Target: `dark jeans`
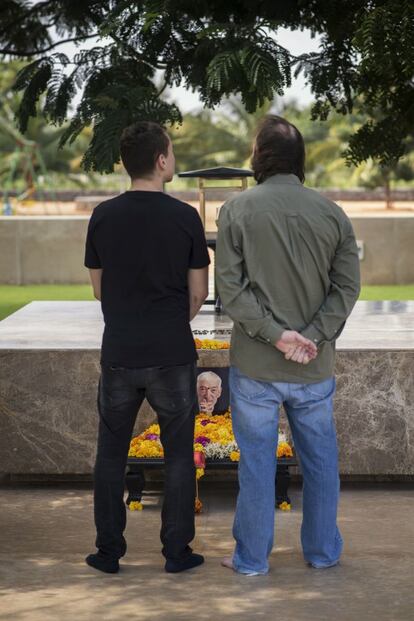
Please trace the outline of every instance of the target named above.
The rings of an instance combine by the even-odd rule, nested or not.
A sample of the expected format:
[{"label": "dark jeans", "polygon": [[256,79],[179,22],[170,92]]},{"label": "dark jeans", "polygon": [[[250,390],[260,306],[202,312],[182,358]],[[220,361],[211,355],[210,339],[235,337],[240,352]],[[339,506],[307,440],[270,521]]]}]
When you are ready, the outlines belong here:
[{"label": "dark jeans", "polygon": [[126,553],[126,542],[123,534],[126,524],[126,510],[123,498],[125,473],[130,442],[138,410],[145,396],[157,414],[160,427],[160,438],[164,449],[165,473],[164,498],[162,512],[161,540],[163,545],[163,553],[166,558],[180,561],[185,559],[192,551],[189,544],[194,537],[195,472],[193,452],[194,424],[197,408],[195,363],[170,367],[154,367],[133,369],[103,365],[100,379],[98,399],[99,421],[98,447],[94,474],[94,502],[97,533],[96,546],[104,554],[118,559]]}]

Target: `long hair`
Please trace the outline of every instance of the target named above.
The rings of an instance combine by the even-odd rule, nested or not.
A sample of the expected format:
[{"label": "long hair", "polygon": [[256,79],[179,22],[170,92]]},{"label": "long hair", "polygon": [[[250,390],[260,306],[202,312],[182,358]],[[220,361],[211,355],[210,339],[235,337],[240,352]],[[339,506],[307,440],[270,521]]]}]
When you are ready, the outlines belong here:
[{"label": "long hair", "polygon": [[260,184],[269,177],[279,173],[296,175],[303,184],[305,178],[304,168],[305,164],[305,149],[303,137],[297,128],[282,117],[275,115],[266,115],[258,127],[251,164],[256,181]]}]

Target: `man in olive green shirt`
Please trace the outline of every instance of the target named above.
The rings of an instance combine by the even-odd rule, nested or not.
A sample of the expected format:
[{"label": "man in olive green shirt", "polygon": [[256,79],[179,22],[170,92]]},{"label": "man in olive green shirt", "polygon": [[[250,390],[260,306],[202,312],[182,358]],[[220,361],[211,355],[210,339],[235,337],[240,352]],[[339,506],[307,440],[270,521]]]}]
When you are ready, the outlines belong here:
[{"label": "man in olive green shirt", "polygon": [[227,201],[220,210],[216,256],[217,286],[225,311],[234,320],[230,356],[230,382],[233,425],[241,453],[239,470],[240,488],[234,528],[236,547],[233,558],[225,563],[241,573],[262,574],[268,571],[268,559],[273,543],[275,453],[279,405],[284,403],[304,478],[304,494],[302,543],[305,560],[314,567],[328,567],[337,564],[343,545],[336,523],[339,484],[336,440],[332,402],[335,389],[334,372],[335,343],[359,295],[360,285],[358,252],[351,223],[341,208],[316,192],[304,187],[304,140],[295,127],[280,117],[267,116],[256,135],[252,164],[258,185]]}]

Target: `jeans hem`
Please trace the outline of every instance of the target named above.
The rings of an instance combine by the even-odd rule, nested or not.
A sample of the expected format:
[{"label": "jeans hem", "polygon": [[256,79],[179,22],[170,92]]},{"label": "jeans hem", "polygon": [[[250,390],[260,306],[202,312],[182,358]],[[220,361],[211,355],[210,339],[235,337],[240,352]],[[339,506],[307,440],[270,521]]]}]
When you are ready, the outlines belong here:
[{"label": "jeans hem", "polygon": [[245,570],[234,567],[234,571],[242,575],[248,575],[246,576],[253,575],[267,575],[269,572],[269,570],[264,571],[250,570]]},{"label": "jeans hem", "polygon": [[335,566],[339,564],[339,559],[337,560],[329,563],[323,564],[319,564],[308,561],[307,562],[310,566],[316,569],[320,569],[329,568]]},{"label": "jeans hem", "polygon": [[233,568],[236,572],[244,575],[255,574],[261,575],[265,575],[269,573],[269,568],[263,569],[257,570],[259,569],[248,569],[234,563],[234,559],[233,562]]}]

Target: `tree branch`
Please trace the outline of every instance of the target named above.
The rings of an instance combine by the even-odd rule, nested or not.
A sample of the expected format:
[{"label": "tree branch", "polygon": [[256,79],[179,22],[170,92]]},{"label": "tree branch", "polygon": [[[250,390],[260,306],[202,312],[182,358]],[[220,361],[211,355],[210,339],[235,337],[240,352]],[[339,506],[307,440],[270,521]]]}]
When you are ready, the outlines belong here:
[{"label": "tree branch", "polygon": [[157,94],[159,98],[159,96],[165,91],[165,89],[169,86],[166,80],[163,85],[160,89]]},{"label": "tree branch", "polygon": [[122,48],[128,50],[137,61],[142,63],[146,65],[152,69],[156,68],[159,69],[164,69],[168,66],[166,64],[158,62],[158,63],[154,65],[147,61],[143,59],[141,54],[131,45],[127,42],[122,41],[118,36],[111,32],[108,36],[112,38],[114,42],[118,44]]},{"label": "tree branch", "polygon": [[[42,9],[46,8],[49,5],[55,4],[55,0],[45,0],[44,2],[35,4],[22,15],[18,18],[13,20],[13,26],[22,22],[34,13],[38,12]],[[0,30],[0,35],[8,31],[8,23],[6,26]],[[2,12],[0,9],[0,16]]]},{"label": "tree branch", "polygon": [[15,51],[11,49],[0,49],[0,55],[27,56],[33,56],[37,55],[42,54],[56,47],[65,43],[79,41],[83,41],[89,39],[98,37],[100,33],[93,33],[95,34],[76,37],[70,38],[56,42],[47,47],[43,49],[34,50],[28,51]]}]

